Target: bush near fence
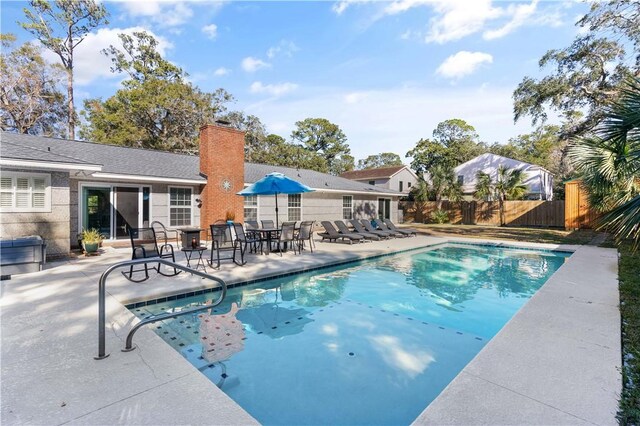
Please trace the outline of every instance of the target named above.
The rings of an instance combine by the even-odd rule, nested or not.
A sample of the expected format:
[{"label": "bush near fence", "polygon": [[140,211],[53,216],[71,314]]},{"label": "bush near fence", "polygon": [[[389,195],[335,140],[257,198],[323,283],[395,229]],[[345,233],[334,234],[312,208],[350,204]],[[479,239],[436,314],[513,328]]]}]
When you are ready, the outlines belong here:
[{"label": "bush near fence", "polygon": [[[565,201],[505,201],[505,225],[512,226],[556,227],[565,228]],[[481,225],[500,225],[499,202],[488,202],[470,201],[456,202],[442,201],[442,210],[448,211],[450,224]],[[405,220],[423,223],[431,223],[431,213],[437,210],[437,202],[418,203],[414,202],[401,202],[399,207],[404,211]]]}]

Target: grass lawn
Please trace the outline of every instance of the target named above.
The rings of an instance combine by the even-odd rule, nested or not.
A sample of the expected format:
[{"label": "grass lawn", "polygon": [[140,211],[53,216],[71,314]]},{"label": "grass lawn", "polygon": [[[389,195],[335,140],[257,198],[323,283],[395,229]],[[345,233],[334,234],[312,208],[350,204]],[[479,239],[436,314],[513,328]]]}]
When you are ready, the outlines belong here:
[{"label": "grass lawn", "polygon": [[620,410],[618,414],[618,419],[621,425],[640,425],[640,250],[633,253],[629,246],[622,246],[619,250],[620,255],[619,272],[622,325],[622,340],[624,365],[623,370],[623,389],[620,404]]},{"label": "grass lawn", "polygon": [[514,240],[538,243],[573,244],[579,245],[589,243],[597,233],[591,230],[567,231],[559,229],[531,228],[502,227],[490,226],[468,225],[436,224],[423,224],[415,223],[410,225],[412,228],[419,229],[422,234],[442,236],[443,235],[454,235],[462,237],[477,238]]}]

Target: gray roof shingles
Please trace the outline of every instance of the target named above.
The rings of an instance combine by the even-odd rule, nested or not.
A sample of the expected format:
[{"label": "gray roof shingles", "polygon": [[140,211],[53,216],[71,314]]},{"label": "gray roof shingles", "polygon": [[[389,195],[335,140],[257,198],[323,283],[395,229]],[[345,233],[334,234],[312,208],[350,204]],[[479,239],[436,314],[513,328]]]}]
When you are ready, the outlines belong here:
[{"label": "gray roof shingles", "polygon": [[[2,147],[1,154],[3,158],[21,159],[36,161],[49,161],[63,163],[102,165],[102,173],[108,173],[155,177],[197,180],[206,183],[206,179],[199,174],[199,157],[154,150],[125,147],[87,142],[2,132],[1,137]],[[386,194],[393,195],[398,193],[394,191],[331,175],[310,170],[251,163],[245,163],[245,183],[252,183],[272,172],[280,172],[312,188],[340,190],[347,192],[368,192],[374,194]]]}]

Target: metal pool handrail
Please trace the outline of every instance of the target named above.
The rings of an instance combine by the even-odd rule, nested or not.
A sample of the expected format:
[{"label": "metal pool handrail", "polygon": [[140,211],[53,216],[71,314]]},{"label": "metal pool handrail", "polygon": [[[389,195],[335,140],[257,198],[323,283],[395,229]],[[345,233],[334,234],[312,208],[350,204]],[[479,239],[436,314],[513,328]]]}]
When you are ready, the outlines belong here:
[{"label": "metal pool handrail", "polygon": [[126,346],[122,351],[130,351],[134,349],[132,342],[133,336],[138,329],[147,324],[158,321],[209,309],[219,305],[225,298],[227,291],[227,286],[224,280],[200,271],[195,270],[168,260],[160,258],[149,258],[145,259],[138,259],[120,262],[112,265],[104,271],[99,280],[99,303],[98,324],[99,330],[98,355],[93,359],[100,360],[105,358],[110,355],[105,353],[106,299],[106,278],[116,269],[136,265],[150,263],[156,263],[181,270],[217,282],[221,287],[221,293],[219,298],[213,303],[208,305],[195,307],[175,313],[170,313],[158,315],[142,320],[131,329],[126,339]]}]

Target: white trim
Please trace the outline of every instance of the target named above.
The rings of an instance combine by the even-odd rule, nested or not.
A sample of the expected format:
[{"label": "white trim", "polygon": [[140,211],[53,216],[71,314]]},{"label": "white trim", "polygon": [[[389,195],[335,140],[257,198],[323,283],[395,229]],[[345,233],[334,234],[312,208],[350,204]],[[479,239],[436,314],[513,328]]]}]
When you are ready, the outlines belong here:
[{"label": "white trim", "polygon": [[172,183],[183,184],[203,185],[207,183],[206,181],[197,180],[189,179],[173,178],[163,177],[154,177],[134,175],[119,174],[107,173],[94,173],[92,176],[96,178],[107,179],[111,179],[128,180],[144,182]]},{"label": "white trim", "polygon": [[416,180],[418,180],[418,176],[407,166],[405,165],[404,167],[399,170],[395,173],[390,176],[389,175],[389,179],[391,178],[402,171],[406,169],[407,170],[414,176]]},{"label": "white trim", "polygon": [[10,159],[0,159],[0,165],[5,166],[22,167],[43,169],[66,170],[77,170],[100,171],[102,170],[102,165],[86,164],[76,164],[51,162]]},{"label": "white trim", "polygon": [[[195,202],[195,198],[194,189],[192,186],[182,186],[172,185],[167,187],[167,222],[169,227],[174,227],[171,224],[171,200],[170,196],[172,188],[183,189],[188,189],[191,191],[190,222],[188,225],[176,225],[179,226],[193,226],[194,220],[194,209],[198,207]],[[180,207],[179,205],[174,207]]]},{"label": "white trim", "polygon": [[109,233],[108,240],[112,241],[116,240],[113,238],[114,230],[114,214],[115,210],[114,203],[114,193],[112,185],[108,183],[80,181],[78,184],[78,202],[77,204],[78,208],[77,215],[78,224],[77,229],[78,233],[81,233],[83,229],[83,224],[82,222],[84,214],[84,208],[85,208],[83,195],[85,187],[100,188],[109,189],[110,218]]},{"label": "white trim", "polygon": [[[303,201],[304,197],[303,198],[304,193],[300,193],[296,194],[286,194],[287,196],[287,221],[290,221],[289,216],[289,209],[300,209],[300,219],[295,220],[298,221],[303,221],[304,219],[304,205]],[[289,204],[289,196],[293,196],[291,195],[299,195],[300,197],[300,207],[290,207]]]}]

